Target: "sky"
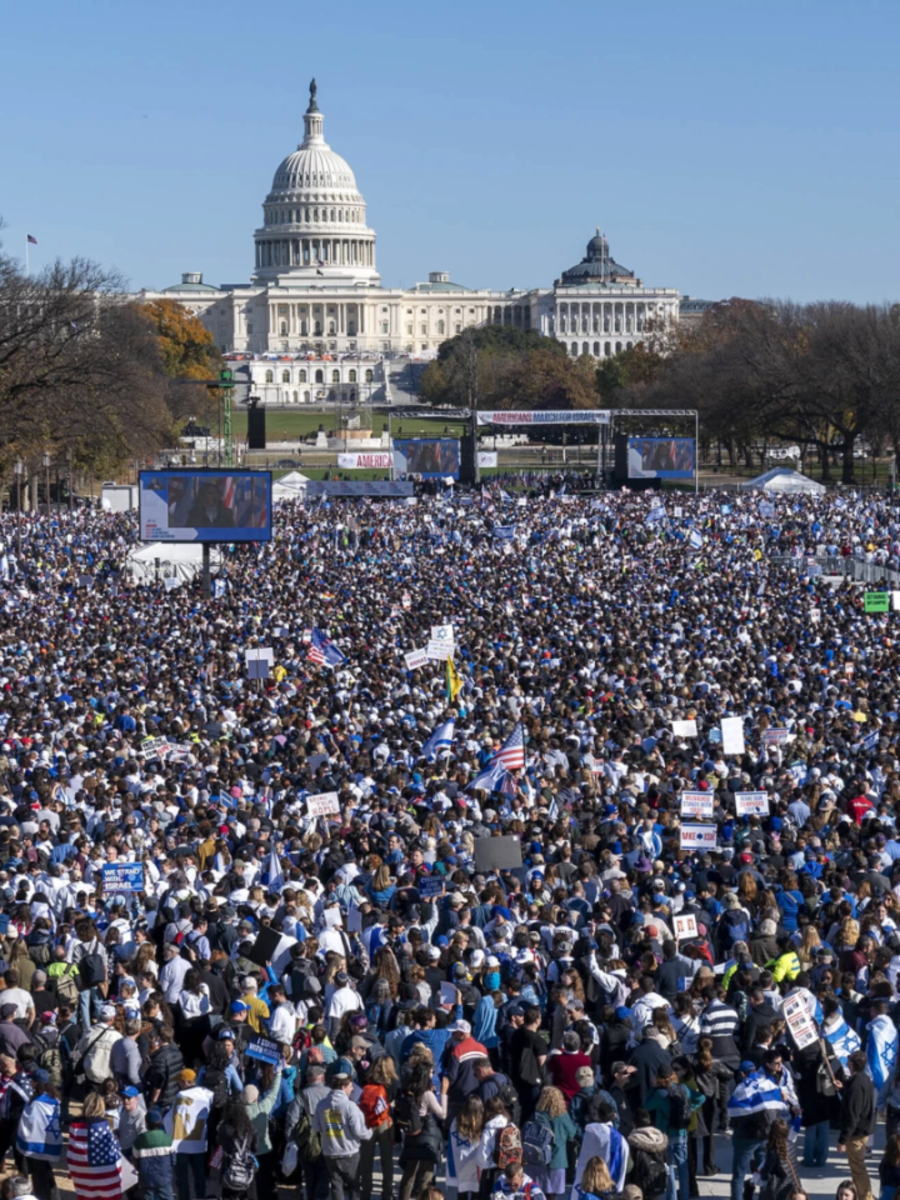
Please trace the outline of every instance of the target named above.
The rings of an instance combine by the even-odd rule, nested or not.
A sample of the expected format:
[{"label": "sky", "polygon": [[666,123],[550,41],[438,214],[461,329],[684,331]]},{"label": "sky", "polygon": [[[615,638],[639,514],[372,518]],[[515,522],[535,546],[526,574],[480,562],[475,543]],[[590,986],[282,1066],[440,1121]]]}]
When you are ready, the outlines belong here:
[{"label": "sky", "polygon": [[639,4],[490,0],[259,6],[230,0],[41,1],[9,0],[0,10],[5,69],[0,74],[0,210],[4,250],[23,257],[26,232],[37,238],[30,267],[81,255],[121,272],[133,289],[167,287],[195,269],[210,283],[247,282],[253,268],[253,232],[277,165],[302,140],[309,79],[315,75],[327,142],[351,164],[377,236],[377,263],[385,286],[409,286],[440,269],[467,287],[544,287],[581,259],[596,226],[607,234],[614,257],[648,283],[706,299],[740,296],[881,303],[900,299],[900,112],[896,70],[900,9],[896,0],[680,0],[644,0]]}]

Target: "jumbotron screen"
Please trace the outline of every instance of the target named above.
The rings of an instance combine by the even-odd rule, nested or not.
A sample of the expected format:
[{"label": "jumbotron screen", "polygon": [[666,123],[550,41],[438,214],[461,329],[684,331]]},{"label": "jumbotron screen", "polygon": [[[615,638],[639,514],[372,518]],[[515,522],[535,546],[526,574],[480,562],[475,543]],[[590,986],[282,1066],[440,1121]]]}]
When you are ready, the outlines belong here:
[{"label": "jumbotron screen", "polygon": [[140,538],[146,542],[232,542],[267,541],[271,539],[272,502],[270,473],[258,471],[212,470],[183,470],[142,471],[139,476],[139,506]]},{"label": "jumbotron screen", "polygon": [[686,437],[664,438],[632,437],[627,440],[628,479],[692,479],[694,474],[694,439]]}]

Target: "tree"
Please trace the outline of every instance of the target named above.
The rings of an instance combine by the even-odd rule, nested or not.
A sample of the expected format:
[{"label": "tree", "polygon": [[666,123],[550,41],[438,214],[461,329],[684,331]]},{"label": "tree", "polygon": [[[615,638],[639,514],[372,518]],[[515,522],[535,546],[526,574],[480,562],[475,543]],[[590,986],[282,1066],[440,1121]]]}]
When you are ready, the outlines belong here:
[{"label": "tree", "polygon": [[642,342],[637,342],[634,346],[600,362],[596,369],[595,382],[597,390],[604,404],[615,404],[618,392],[628,388],[646,387],[654,383],[659,376],[665,361],[663,354],[659,351],[648,347]]},{"label": "tree", "polygon": [[187,417],[203,415],[202,423],[210,425],[210,406],[212,399],[210,392],[201,386],[193,387],[184,385],[186,380],[210,381],[217,378],[221,365],[221,356],[215,344],[213,334],[207,330],[198,317],[175,301],[165,300],[144,304],[139,307],[153,324],[157,334],[166,375],[180,382],[169,387],[167,397],[169,408],[180,421]]}]

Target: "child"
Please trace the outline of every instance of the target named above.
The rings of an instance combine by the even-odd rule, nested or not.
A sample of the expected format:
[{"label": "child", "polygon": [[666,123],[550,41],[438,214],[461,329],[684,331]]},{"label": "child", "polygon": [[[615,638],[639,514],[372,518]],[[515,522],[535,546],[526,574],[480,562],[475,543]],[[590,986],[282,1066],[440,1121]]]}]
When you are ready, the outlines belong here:
[{"label": "child", "polygon": [[172,1138],[163,1130],[163,1115],[159,1108],[153,1107],[147,1114],[147,1130],[139,1135],[134,1144],[133,1155],[138,1167],[139,1178],[145,1200],[173,1200],[174,1156],[172,1152]]},{"label": "child", "polygon": [[879,1174],[881,1185],[881,1190],[879,1200],[893,1200],[895,1191],[900,1185],[900,1134],[895,1134],[888,1139],[883,1156],[879,1165]]},{"label": "child", "polygon": [[546,1200],[544,1192],[525,1172],[521,1161],[517,1160],[508,1165],[500,1175],[493,1188],[492,1197],[496,1200],[501,1200],[505,1197],[515,1197],[524,1196],[525,1200]]}]

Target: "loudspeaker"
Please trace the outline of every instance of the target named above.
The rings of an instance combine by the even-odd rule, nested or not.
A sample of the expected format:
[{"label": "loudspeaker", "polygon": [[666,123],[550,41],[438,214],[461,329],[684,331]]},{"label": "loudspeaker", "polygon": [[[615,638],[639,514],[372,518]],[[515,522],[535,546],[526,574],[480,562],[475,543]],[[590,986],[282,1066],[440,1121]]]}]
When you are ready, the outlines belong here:
[{"label": "loudspeaker", "polygon": [[477,439],[475,434],[470,431],[464,434],[460,440],[460,459],[459,482],[465,484],[474,484],[476,480],[476,467]]},{"label": "loudspeaker", "polygon": [[252,407],[248,409],[247,420],[248,448],[252,450],[266,450],[266,407]]}]

